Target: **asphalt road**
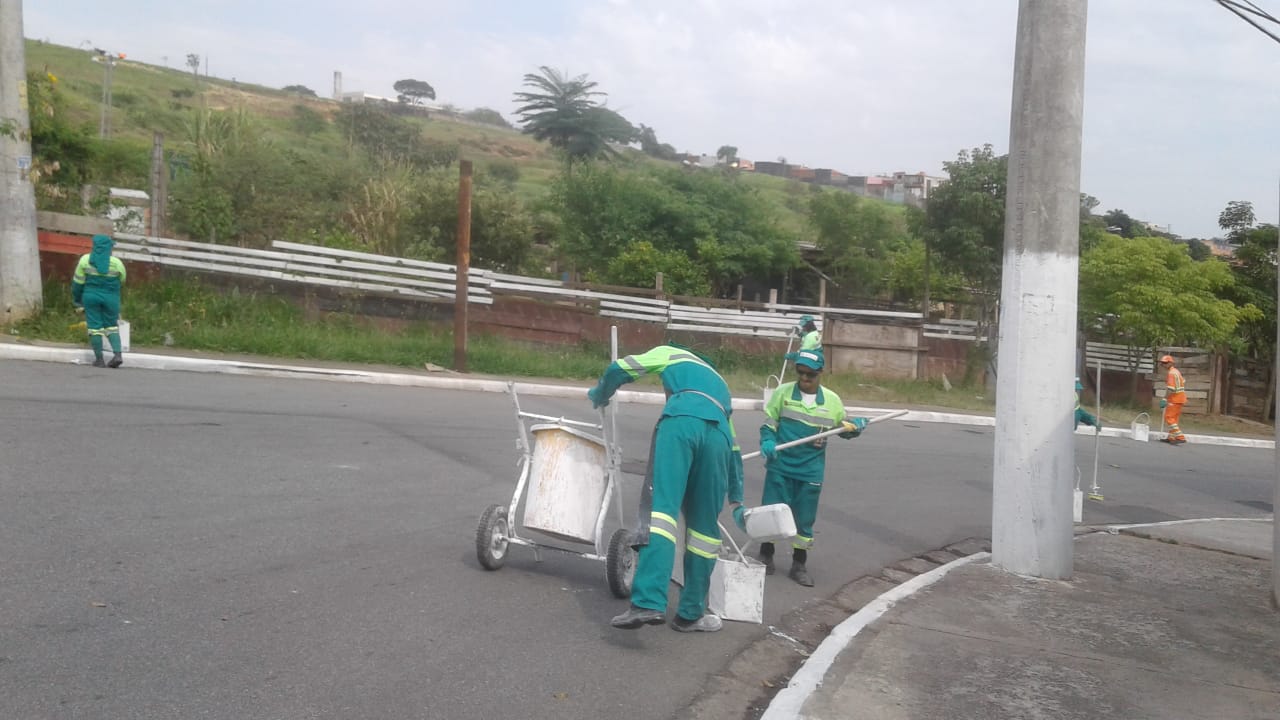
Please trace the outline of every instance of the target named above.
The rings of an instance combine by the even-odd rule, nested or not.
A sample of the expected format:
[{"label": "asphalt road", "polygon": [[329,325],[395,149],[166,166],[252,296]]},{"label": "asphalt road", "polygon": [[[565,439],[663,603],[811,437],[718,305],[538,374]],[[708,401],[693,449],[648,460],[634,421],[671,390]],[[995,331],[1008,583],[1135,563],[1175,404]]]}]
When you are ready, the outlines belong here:
[{"label": "asphalt road", "polygon": [[[515,426],[508,397],[306,380],[271,379],[8,361],[0,370],[0,718],[211,718],[232,720],[326,718],[668,718],[689,704],[714,674],[766,629],[735,622],[713,635],[684,635],[659,626],[632,632],[609,629],[608,618],[625,607],[606,587],[603,564],[550,553],[540,563],[518,546],[500,572],[484,572],[474,558],[475,527],[485,506],[509,501],[516,477]],[[818,587],[804,590],[780,575],[769,580],[765,622],[892,562],[969,537],[989,537],[992,428],[894,422],[875,426],[857,441],[834,441],[810,566]],[[1100,477],[1106,502],[1086,504],[1086,523],[1141,522],[1204,516],[1259,516],[1268,513],[1275,471],[1272,451],[1103,439]],[[641,470],[657,406],[625,405],[619,423],[629,471]],[[528,397],[524,409],[588,419],[587,403]],[[755,449],[760,413],[734,413],[746,449]],[[1094,440],[1078,437],[1078,457],[1086,486],[1092,476]],[[752,462],[747,474],[748,502],[758,499],[763,466]],[[624,476],[627,520],[634,523],[637,476]]]}]

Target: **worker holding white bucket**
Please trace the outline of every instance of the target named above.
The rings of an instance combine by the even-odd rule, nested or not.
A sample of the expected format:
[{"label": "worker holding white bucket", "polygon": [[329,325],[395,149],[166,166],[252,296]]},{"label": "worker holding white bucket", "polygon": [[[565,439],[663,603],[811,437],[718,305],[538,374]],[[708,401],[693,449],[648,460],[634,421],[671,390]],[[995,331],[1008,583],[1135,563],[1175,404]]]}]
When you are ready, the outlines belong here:
[{"label": "worker holding white bucket", "polygon": [[[807,570],[807,554],[813,543],[813,529],[825,472],[826,438],[780,451],[775,449],[778,445],[808,437],[843,426],[847,431],[838,435],[843,438],[858,437],[867,424],[866,418],[857,417],[847,420],[843,403],[838,395],[819,383],[825,360],[821,349],[807,349],[793,354],[798,380],[780,385],[765,406],[766,421],[760,430],[761,453],[768,461],[761,505],[784,503],[791,507],[797,530],[793,543],[793,554],[790,577],[802,586],[811,587],[815,584]],[[769,575],[774,572],[774,543],[761,543],[760,557]]]},{"label": "worker holding white bucket", "polygon": [[629,609],[611,620],[613,627],[629,629],[666,622],[667,595],[677,547],[678,517],[683,509],[686,523],[683,590],[671,626],[681,632],[710,632],[722,629],[721,617],[707,611],[707,595],[721,545],[718,517],[727,498],[740,504],[743,498],[742,461],[730,418],[732,397],[726,383],[708,359],[683,346],[668,343],[641,354],[626,356],[610,364],[588,396],[595,408],[605,406],[620,386],[652,372],[659,375],[668,398],[652,438],[648,475],[641,496],[640,525],[634,541],[638,554]]}]

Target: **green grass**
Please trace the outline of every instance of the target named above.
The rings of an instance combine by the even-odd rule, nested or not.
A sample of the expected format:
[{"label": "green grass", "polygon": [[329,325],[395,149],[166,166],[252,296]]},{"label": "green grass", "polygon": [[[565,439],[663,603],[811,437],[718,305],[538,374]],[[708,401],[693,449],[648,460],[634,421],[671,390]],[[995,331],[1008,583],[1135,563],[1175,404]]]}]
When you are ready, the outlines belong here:
[{"label": "green grass", "polygon": [[[313,320],[284,298],[266,293],[224,292],[195,280],[154,282],[129,286],[124,293],[125,316],[131,323],[133,349],[161,348],[169,336],[172,350],[247,354],[278,358],[390,366],[421,370],[425,362],[451,368],[453,353],[452,333],[446,328],[422,323],[391,333],[347,315],[329,315]],[[607,363],[607,347],[587,344],[576,347],[551,347],[521,343],[488,336],[475,336],[469,341],[470,372],[502,376],[587,381],[597,378]],[[995,406],[993,394],[978,387],[953,386],[948,391],[940,381],[877,380],[849,372],[826,375],[822,383],[836,391],[847,405],[933,409],[992,415]],[[39,315],[8,330],[11,335],[36,340],[74,344],[87,343],[65,283],[54,282],[44,285],[44,308]],[[707,351],[737,397],[759,398],[766,378],[778,372],[781,358],[723,350]],[[1183,426],[1188,432],[1274,437],[1273,426],[1230,417],[1183,416]],[[1120,402],[1102,407],[1104,426],[1126,428],[1143,408]],[[1153,431],[1160,428],[1159,413],[1151,411]],[[656,388],[657,380],[645,377],[639,385]]]}]

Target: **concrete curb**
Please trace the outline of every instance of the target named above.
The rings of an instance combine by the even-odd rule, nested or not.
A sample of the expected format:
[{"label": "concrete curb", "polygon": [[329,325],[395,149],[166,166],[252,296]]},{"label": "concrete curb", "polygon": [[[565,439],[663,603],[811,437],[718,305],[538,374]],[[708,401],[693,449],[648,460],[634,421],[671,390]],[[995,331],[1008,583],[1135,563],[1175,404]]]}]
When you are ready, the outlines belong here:
[{"label": "concrete curb", "polygon": [[[263,377],[294,378],[465,391],[506,392],[511,381],[520,394],[585,400],[585,387],[571,385],[559,385],[455,376],[441,377],[410,374],[367,371],[150,354],[132,352],[127,354],[126,367],[159,370],[233,374]],[[92,364],[93,354],[86,348],[51,347],[0,341],[0,359],[53,362],[87,365]],[[917,410],[909,410],[899,420],[903,422],[919,422],[994,427],[994,417],[977,415]],[[1274,440],[1202,435],[1187,435],[1191,443],[1265,449],[1275,449]],[[658,392],[624,390],[615,394],[619,402],[659,405],[665,403],[665,396]],[[734,410],[763,410],[762,399],[734,398],[732,404]],[[848,414],[874,417],[890,411],[882,408],[848,406]],[[1132,440],[1132,431],[1121,428],[1104,428],[1100,435]],[[1077,429],[1076,435],[1093,436],[1092,430]],[[1152,437],[1159,437],[1162,433],[1151,431]]]},{"label": "concrete curb", "polygon": [[937,582],[953,569],[989,558],[991,553],[980,552],[953,561],[911,579],[882,594],[835,627],[792,677],[787,686],[772,699],[761,720],[799,720],[804,704],[820,686],[838,654],[845,649],[859,632],[883,615],[900,601]]}]

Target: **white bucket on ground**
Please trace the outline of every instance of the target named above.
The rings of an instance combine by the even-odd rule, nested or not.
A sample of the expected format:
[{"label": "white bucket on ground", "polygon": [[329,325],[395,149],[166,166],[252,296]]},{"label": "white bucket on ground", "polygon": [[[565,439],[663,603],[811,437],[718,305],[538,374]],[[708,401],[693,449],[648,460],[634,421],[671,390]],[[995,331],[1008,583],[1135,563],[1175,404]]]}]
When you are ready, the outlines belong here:
[{"label": "white bucket on ground", "polygon": [[[1131,424],[1131,432],[1134,440],[1140,442],[1148,442],[1150,434],[1149,419],[1149,414],[1144,412],[1137,415]],[[1138,422],[1143,419],[1147,422]]]},{"label": "white bucket on ground", "polygon": [[732,556],[719,556],[712,574],[708,596],[708,609],[723,619],[744,622],[762,623],[765,582],[765,565],[744,555],[728,533],[722,530],[722,534],[732,547]]},{"label": "white bucket on ground", "polygon": [[123,319],[119,319],[117,323],[119,337],[120,339],[122,352],[128,352],[130,349],[130,336],[131,326],[129,322]]},{"label": "white bucket on ground", "polygon": [[532,426],[533,450],[527,496],[522,523],[525,528],[538,531],[568,541],[595,544],[597,524],[607,486],[605,447],[602,440],[569,426],[552,423]]},{"label": "white bucket on ground", "polygon": [[759,542],[769,542],[786,539],[795,536],[797,530],[791,510],[788,505],[781,503],[751,508],[747,508],[744,512],[744,522],[746,531],[752,540]]}]

